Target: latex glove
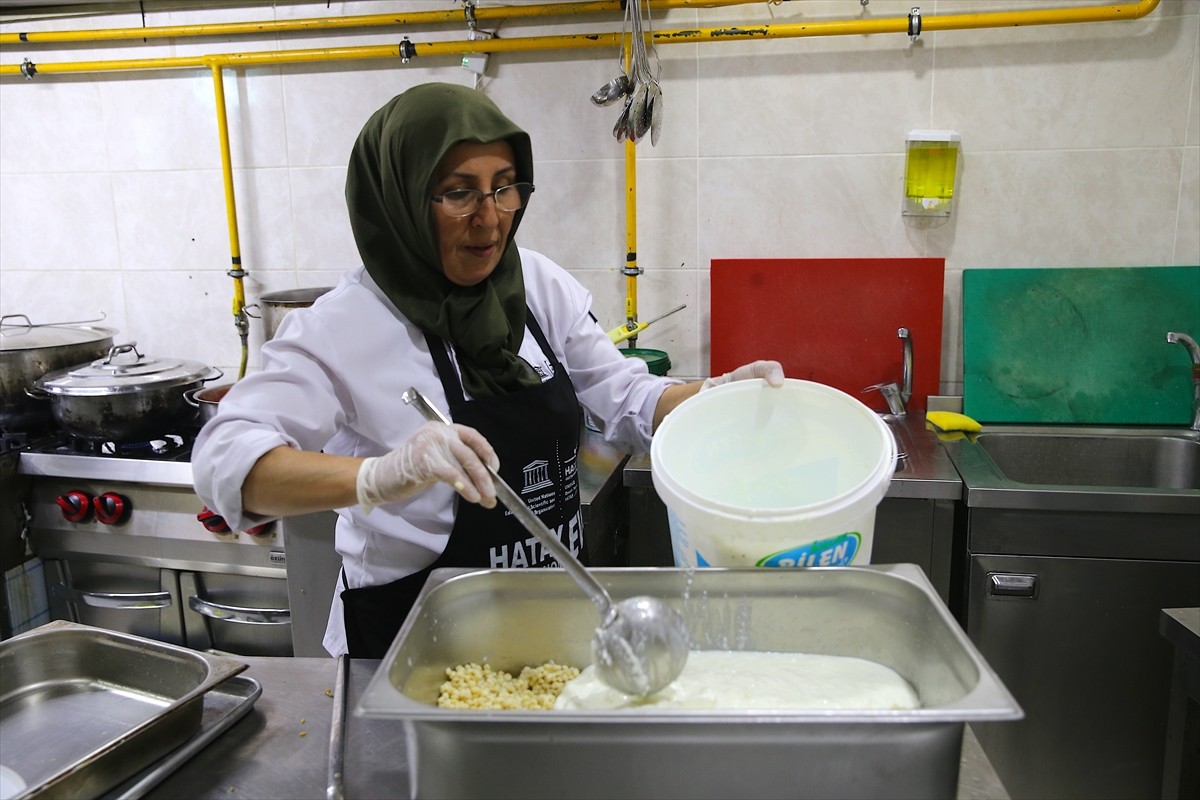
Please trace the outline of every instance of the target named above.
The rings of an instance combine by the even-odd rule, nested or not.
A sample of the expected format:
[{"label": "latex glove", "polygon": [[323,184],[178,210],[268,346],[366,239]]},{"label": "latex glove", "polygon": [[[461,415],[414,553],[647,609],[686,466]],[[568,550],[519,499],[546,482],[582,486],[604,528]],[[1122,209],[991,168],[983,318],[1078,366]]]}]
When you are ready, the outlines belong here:
[{"label": "latex glove", "polygon": [[358,502],[365,512],[381,504],[400,501],[414,495],[440,481],[450,484],[466,500],[490,508],[496,505],[495,486],[485,464],[497,469],[499,460],[490,444],[477,430],[462,425],[427,422],[406,442],[384,456],[365,459],[357,474],[356,489]]},{"label": "latex glove", "polygon": [[735,381],[757,379],[765,379],[768,385],[774,387],[781,387],[784,382],[784,373],[781,364],[776,361],[760,360],[737,368],[731,372],[722,375],[708,378],[702,385],[700,391],[723,385]]}]

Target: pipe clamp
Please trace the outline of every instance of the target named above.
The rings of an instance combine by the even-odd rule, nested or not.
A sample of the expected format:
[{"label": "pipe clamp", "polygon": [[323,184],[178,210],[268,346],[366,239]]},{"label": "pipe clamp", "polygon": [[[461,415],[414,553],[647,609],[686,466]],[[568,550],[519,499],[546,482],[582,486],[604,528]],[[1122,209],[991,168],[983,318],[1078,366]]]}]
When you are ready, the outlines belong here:
[{"label": "pipe clamp", "polygon": [[915,42],[920,37],[922,27],[921,12],[919,7],[913,7],[908,16],[908,33],[911,42]]},{"label": "pipe clamp", "polygon": [[399,53],[402,63],[407,64],[416,54],[415,45],[405,36],[399,46]]}]

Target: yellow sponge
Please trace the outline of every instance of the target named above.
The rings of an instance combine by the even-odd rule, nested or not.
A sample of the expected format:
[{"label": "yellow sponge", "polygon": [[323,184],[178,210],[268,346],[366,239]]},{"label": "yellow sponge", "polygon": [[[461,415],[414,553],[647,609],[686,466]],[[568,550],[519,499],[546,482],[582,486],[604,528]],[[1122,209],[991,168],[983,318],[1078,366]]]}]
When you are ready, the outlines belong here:
[{"label": "yellow sponge", "polygon": [[952,432],[977,433],[981,431],[982,427],[979,422],[965,415],[953,412],[939,411],[926,412],[926,428],[938,432]]}]

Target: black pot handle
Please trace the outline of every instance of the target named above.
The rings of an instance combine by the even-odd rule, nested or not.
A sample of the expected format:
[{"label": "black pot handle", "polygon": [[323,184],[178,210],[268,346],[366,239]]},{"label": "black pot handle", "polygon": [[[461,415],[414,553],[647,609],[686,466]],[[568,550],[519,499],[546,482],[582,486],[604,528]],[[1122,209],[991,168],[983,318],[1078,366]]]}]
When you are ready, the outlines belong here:
[{"label": "black pot handle", "polygon": [[201,379],[204,383],[222,378],[224,374],[223,371],[218,368],[212,367],[208,367],[210,375]]},{"label": "black pot handle", "polygon": [[52,396],[50,393],[39,387],[35,386],[26,386],[24,389],[25,394],[31,398],[41,401],[49,400]]}]

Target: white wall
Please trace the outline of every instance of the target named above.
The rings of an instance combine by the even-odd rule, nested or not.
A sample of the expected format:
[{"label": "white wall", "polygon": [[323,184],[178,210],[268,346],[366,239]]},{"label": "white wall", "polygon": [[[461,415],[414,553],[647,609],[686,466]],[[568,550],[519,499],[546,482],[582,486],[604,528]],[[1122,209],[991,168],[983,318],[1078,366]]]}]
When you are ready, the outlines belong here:
[{"label": "white wall", "polygon": [[[1200,0],[1167,0],[1140,21],[925,33],[914,47],[904,33],[659,46],[666,117],[659,146],[638,146],[639,313],[645,320],[684,301],[688,308],[643,333],[641,345],[668,350],[680,377],[708,374],[709,260],[722,257],[945,257],[947,266],[942,392],[961,393],[960,273],[966,268],[1185,265],[1200,264]],[[232,290],[212,77],[205,69],[0,78],[0,313],[25,313],[36,322],[84,319],[103,311],[124,340],[136,339],[144,353],[200,360],[235,375],[240,351],[231,316]],[[361,61],[256,68],[224,72],[242,253],[250,303],[263,291],[330,284],[357,259],[342,200],[345,163],[353,140],[369,113],[407,86],[430,80],[472,83],[455,56],[411,61]],[[537,191],[518,240],[557,259],[593,291],[601,323],[612,328],[624,318],[624,150],[610,134],[619,108],[595,108],[588,97],[619,70],[617,52],[607,49],[494,54],[482,86],[534,139]],[[287,49],[464,38],[465,24],[381,31],[62,45],[4,45],[3,65]],[[791,0],[782,4],[675,10],[653,21],[657,30],[839,19],[903,17],[916,4],[926,15],[1098,4],[1065,0]],[[956,209],[948,224],[930,229],[899,216],[906,131],[944,127],[961,132],[963,152]],[[455,8],[451,0],[421,2],[267,3],[179,11],[146,1],[146,26]],[[501,23],[505,38],[621,28],[615,16]],[[2,32],[141,26],[140,12],[50,22],[2,20]],[[261,328],[253,324],[250,365],[257,366]]]}]

